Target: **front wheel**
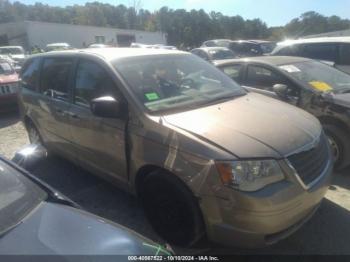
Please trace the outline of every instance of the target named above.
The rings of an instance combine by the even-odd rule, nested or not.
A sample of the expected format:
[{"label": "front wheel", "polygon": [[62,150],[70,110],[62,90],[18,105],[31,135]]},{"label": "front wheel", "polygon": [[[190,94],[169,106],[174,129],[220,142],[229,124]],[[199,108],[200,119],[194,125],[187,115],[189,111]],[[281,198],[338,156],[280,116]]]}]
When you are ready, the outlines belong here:
[{"label": "front wheel", "polygon": [[324,129],[329,141],[333,155],[335,163],[335,169],[338,170],[345,168],[350,156],[350,140],[349,135],[347,135],[345,131],[344,131],[340,128],[334,125],[323,125]]},{"label": "front wheel", "polygon": [[143,183],[141,191],[141,199],[146,215],[154,229],[162,238],[171,244],[182,246],[192,246],[200,240],[204,236],[205,232],[204,225],[201,212],[197,201],[190,190],[175,176],[166,172],[158,171],[147,175]]},{"label": "front wheel", "polygon": [[35,144],[42,145],[42,140],[38,131],[34,125],[32,124],[28,124],[27,128],[28,136],[29,140],[31,144]]}]

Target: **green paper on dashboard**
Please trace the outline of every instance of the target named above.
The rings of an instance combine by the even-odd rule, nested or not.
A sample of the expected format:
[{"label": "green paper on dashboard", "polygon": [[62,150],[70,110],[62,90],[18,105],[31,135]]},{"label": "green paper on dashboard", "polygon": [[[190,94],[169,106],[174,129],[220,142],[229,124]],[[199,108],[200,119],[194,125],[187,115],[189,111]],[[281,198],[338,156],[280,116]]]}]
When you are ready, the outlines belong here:
[{"label": "green paper on dashboard", "polygon": [[145,95],[147,99],[147,100],[152,101],[159,99],[159,95],[157,93],[153,92],[151,93],[146,93]]}]

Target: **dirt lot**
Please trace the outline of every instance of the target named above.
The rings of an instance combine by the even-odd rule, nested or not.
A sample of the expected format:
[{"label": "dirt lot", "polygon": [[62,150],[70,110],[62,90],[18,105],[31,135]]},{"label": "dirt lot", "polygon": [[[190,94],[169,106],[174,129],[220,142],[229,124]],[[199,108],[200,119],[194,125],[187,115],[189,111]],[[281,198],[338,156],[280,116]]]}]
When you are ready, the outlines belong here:
[{"label": "dirt lot", "polygon": [[[271,247],[257,250],[247,250],[219,247],[209,243],[204,243],[200,249],[192,250],[175,249],[179,253],[189,253],[196,254],[204,252],[210,254],[350,254],[350,169],[341,174],[335,174],[334,181],[321,207],[311,220],[292,236]],[[86,209],[94,213],[128,227],[157,241],[161,241],[148,224],[136,199],[122,192],[84,170],[62,159],[52,157],[38,165],[34,171],[34,174],[62,192]],[[15,151],[29,142],[25,130],[15,113],[10,115],[0,115],[0,154],[11,159]]]}]

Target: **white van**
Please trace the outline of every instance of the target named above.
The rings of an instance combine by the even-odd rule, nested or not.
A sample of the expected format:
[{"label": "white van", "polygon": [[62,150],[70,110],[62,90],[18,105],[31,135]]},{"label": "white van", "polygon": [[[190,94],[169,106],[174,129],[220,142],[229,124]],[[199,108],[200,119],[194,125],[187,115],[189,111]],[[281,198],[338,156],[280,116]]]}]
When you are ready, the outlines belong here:
[{"label": "white van", "polygon": [[349,74],[350,74],[350,37],[324,37],[320,38],[316,38],[293,40],[289,40],[282,42],[278,43],[271,55],[284,56],[297,56],[320,60],[324,61],[329,62],[337,68]]}]

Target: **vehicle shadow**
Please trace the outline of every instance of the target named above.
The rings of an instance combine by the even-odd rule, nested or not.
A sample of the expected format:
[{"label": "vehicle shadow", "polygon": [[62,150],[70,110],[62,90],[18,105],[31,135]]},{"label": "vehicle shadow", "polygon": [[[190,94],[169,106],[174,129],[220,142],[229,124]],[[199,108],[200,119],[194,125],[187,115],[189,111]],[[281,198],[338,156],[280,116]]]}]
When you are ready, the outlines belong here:
[{"label": "vehicle shadow", "polygon": [[[160,237],[154,232],[145,217],[137,199],[118,189],[101,179],[80,168],[65,160],[58,157],[50,157],[38,163],[32,171],[34,175],[44,181],[64,194],[80,205],[86,210],[127,227],[157,242],[164,243]],[[192,249],[188,249],[173,247],[177,254],[210,254],[214,255],[233,254],[248,254],[255,255],[260,254],[265,255],[274,254],[316,254],[320,255],[339,254],[350,254],[349,244],[350,240],[350,212],[340,206],[329,200],[325,199],[314,217],[309,221],[300,229],[290,237],[270,247],[259,249],[245,249],[219,246],[205,240],[197,247]]]},{"label": "vehicle shadow", "polygon": [[84,209],[92,213],[127,227],[157,242],[163,242],[152,229],[148,223],[136,198],[118,189],[107,182],[93,175],[79,167],[57,156],[51,156],[37,163],[31,172],[37,177],[62,193],[78,204]]},{"label": "vehicle shadow", "polygon": [[0,113],[0,129],[3,128],[13,125],[20,121],[20,117],[18,112],[11,112],[7,113]]}]

